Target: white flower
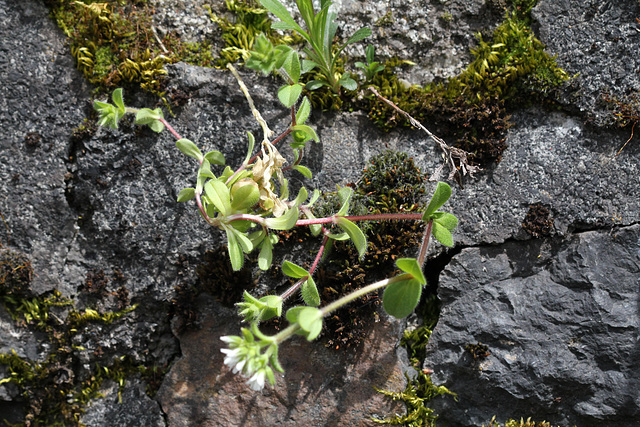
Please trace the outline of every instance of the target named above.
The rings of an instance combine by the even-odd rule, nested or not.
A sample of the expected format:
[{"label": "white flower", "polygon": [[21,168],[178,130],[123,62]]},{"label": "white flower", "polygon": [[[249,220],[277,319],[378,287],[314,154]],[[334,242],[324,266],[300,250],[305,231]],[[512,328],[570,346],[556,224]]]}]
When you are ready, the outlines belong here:
[{"label": "white flower", "polygon": [[241,360],[241,361],[237,363],[233,369],[233,373],[236,374],[242,372],[242,370],[246,362],[246,360]]},{"label": "white flower", "polygon": [[232,368],[238,364],[242,359],[241,353],[239,349],[221,349],[222,354],[223,353],[227,355],[226,356],[224,360],[224,364],[225,364]]},{"label": "white flower", "polygon": [[247,382],[247,383],[251,388],[251,389],[255,391],[259,391],[263,389],[265,384],[265,370],[263,369],[259,369]]}]

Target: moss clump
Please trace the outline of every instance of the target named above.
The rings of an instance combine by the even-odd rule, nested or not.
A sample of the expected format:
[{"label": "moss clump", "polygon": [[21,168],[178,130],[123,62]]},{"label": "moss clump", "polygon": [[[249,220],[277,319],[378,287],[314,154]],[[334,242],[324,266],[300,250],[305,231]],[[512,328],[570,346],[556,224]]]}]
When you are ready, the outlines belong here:
[{"label": "moss clump", "polygon": [[[508,427],[553,427],[550,423],[544,421],[538,422],[532,421],[530,417],[525,420],[522,417],[519,421],[512,419],[505,422],[504,425],[496,421],[494,416],[490,422],[486,427],[503,427],[501,426]],[[485,427],[484,423],[482,427]]]},{"label": "moss clump", "polygon": [[[330,302],[365,285],[389,276],[395,271],[395,260],[407,250],[418,251],[424,224],[414,221],[372,221],[359,223],[368,240],[368,251],[361,260],[354,246],[347,242],[334,242],[330,253],[318,269],[317,281],[323,302]],[[355,215],[404,212],[418,212],[423,206],[424,183],[425,177],[405,153],[387,151],[372,158],[354,189],[350,214]],[[357,346],[361,341],[369,324],[375,320],[381,300],[376,292],[365,296],[356,302],[339,310],[332,316],[326,319],[325,337],[327,346],[334,348]],[[339,204],[336,194],[326,194],[323,203],[313,210],[317,217],[332,215]]]},{"label": "moss clump", "polygon": [[523,229],[529,234],[535,238],[550,236],[553,230],[554,225],[554,221],[548,208],[540,204],[531,204],[522,224]]},{"label": "moss clump", "polygon": [[[103,380],[108,378],[118,382],[121,391],[128,377],[135,374],[148,381],[149,392],[153,394],[166,367],[149,366],[136,362],[125,356],[119,356],[108,366],[96,366],[92,372],[84,374],[77,372],[75,368],[82,365],[87,350],[74,344],[74,338],[85,331],[86,326],[96,324],[108,325],[131,313],[138,305],[128,306],[128,293],[124,287],[122,273],[115,269],[110,280],[120,286],[115,293],[118,311],[100,311],[88,308],[81,310],[75,308],[73,302],[56,291],[43,295],[34,295],[30,288],[33,273],[28,257],[16,251],[1,249],[0,254],[0,302],[20,326],[37,333],[50,349],[43,361],[32,361],[19,356],[15,351],[0,354],[0,365],[4,366],[4,377],[0,379],[0,384],[11,384],[16,387],[23,404],[23,426],[80,426],[80,419],[84,407],[90,400],[99,396],[99,389]],[[108,279],[102,269],[89,273],[85,285],[93,298],[104,298]],[[100,357],[102,350],[98,346],[91,355],[94,360]],[[0,421],[4,419],[4,415],[0,415]]]},{"label": "moss clump", "polygon": [[165,46],[172,47],[175,43],[175,35],[169,34],[161,40],[153,33],[151,20],[152,12],[151,6],[144,1],[131,0],[98,2],[89,0],[83,2],[70,0],[46,0],[53,18],[69,39],[72,54],[76,60],[78,68],[91,83],[104,90],[108,90],[118,86],[132,85],[141,87],[146,90],[158,92],[161,86],[162,77],[167,73],[162,67],[172,56]]},{"label": "moss clump", "polygon": [[[527,25],[529,13],[535,2],[528,0],[513,0],[512,5],[514,12],[508,14],[503,23],[495,29],[490,38],[477,34],[478,47],[471,51],[474,59],[461,74],[444,82],[434,82],[422,88],[416,86],[408,87],[398,80],[393,72],[394,64],[388,62],[384,71],[378,74],[372,84],[380,88],[380,93],[417,119],[426,122],[431,129],[450,143],[471,153],[471,159],[475,164],[486,165],[499,160],[506,146],[505,142],[506,132],[511,125],[509,111],[537,102],[546,103],[553,91],[568,79],[567,75],[544,50],[544,45],[536,39]],[[404,118],[373,96],[367,96],[366,101],[361,107],[369,112],[369,116],[381,129],[388,130],[404,122]]]},{"label": "moss clump", "polygon": [[479,342],[475,344],[469,344],[465,346],[465,349],[472,357],[475,363],[483,360],[487,358],[490,354],[488,351],[489,349],[487,345],[486,345]]},{"label": "moss clump", "polygon": [[0,297],[4,297],[23,298],[32,296],[29,286],[33,275],[33,269],[29,258],[23,253],[13,250],[0,248]]},{"label": "moss clump", "polygon": [[435,295],[428,298],[424,306],[428,315],[424,320],[424,325],[411,331],[405,331],[401,343],[407,350],[410,361],[418,373],[416,377],[412,379],[406,374],[408,384],[403,392],[394,392],[377,389],[379,392],[396,400],[400,400],[405,403],[407,410],[407,415],[394,417],[382,420],[374,419],[375,422],[382,424],[401,425],[409,427],[434,427],[437,416],[432,409],[428,407],[428,403],[437,396],[450,395],[455,398],[457,395],[443,386],[435,386],[431,380],[431,369],[420,369],[425,357],[426,346],[431,335],[432,330],[437,320],[437,300]]},{"label": "moss clump", "polygon": [[233,63],[247,58],[257,36],[262,32],[273,44],[293,44],[300,40],[299,36],[282,35],[271,29],[272,20],[268,16],[267,10],[262,7],[254,0],[225,0],[225,5],[227,9],[235,18],[232,23],[227,17],[215,15],[209,7],[209,11],[212,21],[216,23],[222,31],[222,38],[225,42],[225,46],[219,53],[220,58],[216,62],[217,67],[223,68],[229,63]]},{"label": "moss clump", "polygon": [[617,155],[621,153],[626,146],[633,138],[636,125],[640,120],[640,92],[635,92],[619,97],[613,96],[606,92],[601,95],[601,99],[604,103],[605,107],[609,112],[608,116],[604,118],[603,123],[606,126],[612,126],[622,128],[630,128],[630,137],[618,151]]}]

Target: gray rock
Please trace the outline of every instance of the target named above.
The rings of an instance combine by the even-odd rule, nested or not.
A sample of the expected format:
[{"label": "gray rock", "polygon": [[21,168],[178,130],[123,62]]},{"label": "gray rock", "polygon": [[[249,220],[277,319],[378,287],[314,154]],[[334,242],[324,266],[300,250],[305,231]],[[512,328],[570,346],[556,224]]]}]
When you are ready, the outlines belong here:
[{"label": "gray rock", "polygon": [[[593,112],[598,126],[605,114],[596,103],[603,89],[619,95],[638,90],[638,3],[632,0],[585,3],[567,0],[541,2],[534,10],[535,31],[570,74],[579,73],[560,97],[568,110],[552,113],[535,108],[515,114],[502,162],[467,181],[444,207],[460,217],[456,254],[440,280],[443,313],[431,340],[426,367],[435,369],[434,383],[443,383],[461,396],[459,403],[446,398],[433,403],[442,419],[452,425],[477,425],[497,414],[501,419],[533,416],[564,425],[638,424],[637,310],[640,149],[634,139],[618,158],[613,156],[630,135],[584,123]],[[125,353],[138,363],[166,364],[182,354],[170,371],[157,398],[170,425],[355,424],[373,414],[384,416],[399,409],[370,388],[403,389],[405,362],[396,350],[401,323],[384,319],[372,329],[365,358],[292,339],[282,357],[287,373],[276,389],[249,395],[243,381],[230,375],[222,365],[219,335],[239,332],[236,316],[212,300],[200,300],[201,329],[178,334],[183,353],[170,329],[166,306],[178,284],[194,285],[195,268],[205,252],[223,243],[219,232],[206,228],[191,204],[176,204],[177,193],[193,181],[196,166],[176,150],[173,136],[135,129],[129,122],[116,131],[101,129],[90,139],[73,144],[70,136],[85,116],[91,91],[75,68],[64,39],[39,1],[0,2],[0,204],[9,232],[0,224],[0,241],[30,256],[34,270],[33,294],[59,289],[82,309],[95,304],[86,294],[86,278],[92,271],[121,272],[131,302],[141,305],[124,319],[111,325],[89,325],[75,336],[73,344],[88,349],[75,355],[80,376],[88,374],[93,362],[107,364]],[[489,31],[503,19],[499,1],[393,1],[387,4],[346,0],[336,3],[346,35],[367,24],[375,36],[348,53],[362,56],[365,43],[375,43],[380,58],[396,55],[418,63],[402,76],[415,84],[455,75],[469,62],[475,31]],[[424,171],[433,172],[441,163],[440,153],[426,135],[416,130],[397,130],[385,135],[374,128],[363,113],[314,114],[311,121],[322,141],[310,146],[305,158],[315,177],[311,183],[293,177],[292,185],[328,190],[357,180],[365,161],[385,149],[406,150]],[[169,119],[177,131],[207,150],[220,149],[233,166],[245,157],[247,129],[260,139],[261,133],[234,78],[227,72],[177,64],[168,66],[170,85],[186,92],[191,99]],[[142,383],[136,380],[125,389],[122,406],[117,403],[113,387],[104,388],[109,397],[94,402],[82,420],[87,424],[160,425],[164,423],[159,405],[142,393]],[[189,24],[183,35],[197,41],[212,34],[201,1],[154,0],[157,9],[156,24],[160,33]],[[286,128],[288,115],[275,98],[279,81],[240,70],[259,109],[276,133]],[[30,360],[44,360],[49,350],[0,312],[1,352],[13,348]],[[553,225],[550,238],[531,240],[521,225],[532,203],[549,209]],[[489,347],[487,360],[475,362],[463,347],[481,342]],[[128,105],[153,107],[143,94],[125,93]],[[21,402],[1,403],[2,412],[21,412]],[[114,298],[108,297],[96,303],[100,310],[114,310]],[[0,400],[15,399],[16,390],[0,388]],[[374,23],[391,10],[392,22],[386,27]],[[112,294],[119,285],[110,280],[105,291]],[[431,257],[444,251],[435,244]]]},{"label": "gray rock", "polygon": [[640,6],[636,0],[599,1],[559,0],[557,1],[541,1],[532,11],[536,29],[541,41],[546,44],[549,51],[557,55],[557,63],[571,75],[576,75],[572,85],[576,90],[567,101],[575,108],[593,117],[597,121],[607,121],[607,113],[598,102],[604,90],[616,98],[640,89],[640,59],[636,53],[640,44],[640,25],[635,21],[640,13]]},{"label": "gray rock", "polygon": [[[442,421],[450,425],[475,426],[487,423],[495,414],[502,423],[507,419],[530,416],[562,426],[637,425],[640,420],[640,392],[638,330],[639,326],[637,290],[640,283],[640,225],[577,233],[567,239],[542,239],[525,242],[510,241],[496,246],[464,249],[454,257],[441,276],[438,294],[442,304],[442,313],[428,346],[425,366],[434,370],[433,380],[459,394],[459,402],[443,399],[432,403]],[[465,347],[480,343],[487,345],[489,356],[475,358]]]},{"label": "gray rock", "polygon": [[162,412],[157,402],[146,395],[144,383],[133,380],[125,385],[124,389],[119,394],[119,386],[115,383],[110,381],[100,391],[104,396],[93,401],[81,418],[81,422],[88,427],[95,427],[108,425],[119,426],[138,426],[161,427],[166,425]]},{"label": "gray rock", "polygon": [[0,227],[0,240],[28,254],[37,273],[33,281],[33,291],[40,293],[57,288],[67,296],[75,292],[61,279],[67,257],[77,232],[74,213],[69,209],[65,194],[69,140],[73,128],[79,125],[84,117],[83,110],[89,93],[81,75],[75,69],[73,60],[64,44],[66,38],[47,16],[48,11],[40,1],[10,2],[0,0],[0,77],[3,83],[0,89],[0,127],[2,134],[0,141],[0,208],[8,228]]}]

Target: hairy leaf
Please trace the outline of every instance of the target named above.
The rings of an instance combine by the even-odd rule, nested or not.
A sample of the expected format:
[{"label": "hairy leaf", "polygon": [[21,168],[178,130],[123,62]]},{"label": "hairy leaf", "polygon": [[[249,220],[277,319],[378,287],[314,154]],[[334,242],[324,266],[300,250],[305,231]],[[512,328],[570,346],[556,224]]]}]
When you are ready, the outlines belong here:
[{"label": "hairy leaf", "polygon": [[267,218],[265,221],[265,225],[269,228],[277,230],[288,230],[294,227],[299,215],[299,211],[297,207],[293,207],[287,211],[284,215],[278,218]]},{"label": "hairy leaf", "polygon": [[303,132],[316,142],[319,142],[319,138],[316,132],[310,126],[306,125],[297,125],[291,127],[292,132],[293,131],[298,131]]},{"label": "hairy leaf", "polygon": [[190,200],[194,198],[195,196],[195,189],[193,188],[186,188],[182,190],[179,193],[177,200],[179,202],[185,202]]},{"label": "hairy leaf", "polygon": [[295,165],[291,168],[297,171],[307,178],[310,179],[312,178],[312,172],[307,167],[300,165]]},{"label": "hairy leaf", "polygon": [[304,301],[307,305],[316,307],[320,305],[320,299],[318,291],[314,280],[312,276],[309,276],[307,280],[302,284],[301,289],[301,295]]},{"label": "hairy leaf", "polygon": [[336,222],[349,236],[358,251],[360,258],[364,257],[367,247],[367,242],[366,237],[360,228],[354,223],[345,218],[340,216],[341,217],[336,217]]},{"label": "hairy leaf", "polygon": [[213,150],[215,151],[210,151],[206,153],[204,157],[212,164],[220,165],[224,165],[225,163],[225,158],[223,154],[219,151]]},{"label": "hairy leaf", "polygon": [[453,238],[451,233],[446,227],[435,221],[433,223],[432,232],[433,236],[442,244],[448,247],[453,247],[454,245]]},{"label": "hairy leaf", "polygon": [[244,257],[242,249],[238,243],[235,235],[231,228],[225,228],[226,233],[227,237],[227,241],[228,251],[233,271],[238,271],[242,268],[244,261]]},{"label": "hairy leaf", "polygon": [[383,295],[383,307],[387,313],[399,319],[403,318],[411,314],[419,302],[422,290],[422,286],[416,279],[411,279],[390,283],[385,289]]},{"label": "hairy leaf", "polygon": [[451,195],[452,191],[450,186],[443,182],[438,182],[436,189],[428,206],[426,210],[423,215],[423,220],[427,221],[434,216],[432,215],[447,201]]},{"label": "hairy leaf", "polygon": [[303,268],[295,264],[285,260],[282,266],[282,272],[286,275],[298,279],[303,278],[309,276],[309,272]]},{"label": "hairy leaf", "polygon": [[196,144],[189,140],[184,138],[180,139],[176,142],[176,145],[181,152],[186,155],[194,158],[200,161],[204,158],[201,151],[196,145]]},{"label": "hairy leaf", "polygon": [[307,96],[305,96],[302,101],[296,113],[296,124],[301,125],[305,123],[309,116],[311,111],[311,104]]},{"label": "hairy leaf", "polygon": [[399,258],[396,262],[397,267],[401,270],[409,274],[421,284],[424,285],[426,284],[426,279],[420,266],[416,258]]},{"label": "hairy leaf", "polygon": [[227,215],[231,210],[230,195],[229,190],[223,182],[216,180],[210,180],[206,182],[204,187],[205,193],[207,197],[216,208],[223,215]]}]

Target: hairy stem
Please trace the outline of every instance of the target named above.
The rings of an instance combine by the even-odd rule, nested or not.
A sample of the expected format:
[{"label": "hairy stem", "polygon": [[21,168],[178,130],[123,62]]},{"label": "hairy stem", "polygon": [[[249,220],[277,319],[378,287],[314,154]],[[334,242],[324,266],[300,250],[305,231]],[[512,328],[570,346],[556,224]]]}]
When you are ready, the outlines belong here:
[{"label": "hairy stem", "polygon": [[[345,216],[343,217],[353,222],[362,221],[371,221],[394,220],[418,220],[422,219],[422,214],[398,213],[391,213],[389,214],[379,214],[363,215]],[[295,226],[300,226],[318,224],[336,223],[336,216],[308,219],[301,219],[296,222]]]},{"label": "hairy stem", "polygon": [[[322,257],[324,250],[329,239],[329,235],[325,234],[321,246],[311,267],[308,274],[313,275],[314,272]],[[282,294],[280,296],[284,301],[297,291],[308,278],[308,276],[299,280]]]}]

